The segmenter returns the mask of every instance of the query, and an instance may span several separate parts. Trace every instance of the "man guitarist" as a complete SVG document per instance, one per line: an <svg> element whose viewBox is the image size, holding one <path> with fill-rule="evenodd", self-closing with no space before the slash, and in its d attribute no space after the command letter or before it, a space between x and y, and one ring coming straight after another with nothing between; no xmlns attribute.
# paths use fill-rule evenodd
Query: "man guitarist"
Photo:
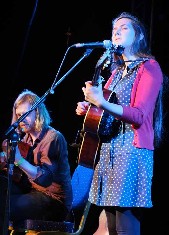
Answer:
<svg viewBox="0 0 169 235"><path fill-rule="evenodd" d="M61 133L50 126L51 119L44 103L42 103L35 109L31 109L35 103L39 101L39 97L34 93L28 90L25 90L20 93L14 103L13 108L12 124L16 123L20 117L31 110L31 112L21 121L16 129L16 133L20 135L24 133L23 139L19 140L16 146L14 154L14 165L12 177L12 184L10 190L10 200L6 202L7 195L9 194L8 189L10 174L7 170L9 168L8 163L11 151L7 152L14 146L11 146L11 140L3 141L3 152L0 154L1 158L0 185L0 199L1 203L0 212L0 234L3 235L9 222L8 218L12 221L15 226L19 226L20 222L27 219L62 221L65 219L72 207L72 192L70 166L69 167L67 144L64 137ZM4 219L5 212L8 212L8 208L10 208L8 216Z"/></svg>

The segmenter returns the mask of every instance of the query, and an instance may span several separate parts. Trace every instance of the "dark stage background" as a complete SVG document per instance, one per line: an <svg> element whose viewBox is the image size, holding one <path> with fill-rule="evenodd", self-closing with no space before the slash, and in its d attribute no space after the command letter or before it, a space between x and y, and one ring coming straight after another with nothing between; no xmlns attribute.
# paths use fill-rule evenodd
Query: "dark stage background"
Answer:
<svg viewBox="0 0 169 235"><path fill-rule="evenodd" d="M169 76L169 52L168 37L169 29L168 25L169 15L167 6L165 1L161 0L144 0L140 1L126 0L102 1L104 2L86 0L77 2L73 1L39 0L41 1L29 0L6 0L1 3L0 14L0 54L1 64L0 68L1 80L0 105L0 136L1 142L5 135L6 131L10 125L13 103L18 94L24 89L29 89L35 92L41 97L48 91L52 84L68 47L79 42L96 42L111 39L111 21L119 13L123 11L129 11L133 13L143 20L149 29L149 39L152 51L162 68L165 75ZM76 166L78 153L77 149L70 147L70 145L74 140L78 130L82 128L84 118L76 116L75 111L76 105L78 101L83 100L83 94L81 89L85 81L91 80L94 73L95 66L104 49L93 49L91 54L86 58L70 73L65 78L55 89L53 94L49 94L46 99L45 103L50 111L53 121L53 126L64 134L69 145L69 157L72 173ZM169 210L167 192L168 182L168 150L168 114L166 114L165 122L166 134L164 141L160 148L155 151L155 158L153 188L153 195L154 207L146 211L145 218L143 222L142 234L146 235L151 234L169 235L169 217L163 215ZM85 49L79 48L71 48L67 55L58 79L62 78L65 74L85 53ZM168 108L168 97L165 102L165 112Z"/></svg>

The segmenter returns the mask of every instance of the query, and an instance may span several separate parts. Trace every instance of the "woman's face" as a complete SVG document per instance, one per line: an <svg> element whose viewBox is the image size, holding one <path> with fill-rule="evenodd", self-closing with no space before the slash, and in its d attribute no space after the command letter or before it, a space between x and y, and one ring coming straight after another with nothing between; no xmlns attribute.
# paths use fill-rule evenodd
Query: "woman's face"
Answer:
<svg viewBox="0 0 169 235"><path fill-rule="evenodd" d="M120 45L124 47L124 48L129 50L135 39L135 32L133 27L131 23L131 20L127 18L122 18L118 20L114 23L114 25L112 31L112 41L113 45L117 46Z"/></svg>

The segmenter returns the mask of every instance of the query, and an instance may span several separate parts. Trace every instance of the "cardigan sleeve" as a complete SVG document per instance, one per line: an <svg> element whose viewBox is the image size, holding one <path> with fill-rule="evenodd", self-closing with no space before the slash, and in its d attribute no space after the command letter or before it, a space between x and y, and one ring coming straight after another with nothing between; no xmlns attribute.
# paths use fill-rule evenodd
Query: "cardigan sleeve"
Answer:
<svg viewBox="0 0 169 235"><path fill-rule="evenodd" d="M152 114L155 107L155 105L158 95L163 79L163 77L161 69L157 61L151 59L142 64L142 65L139 69L136 79L133 85L131 96L131 102L130 106L123 106L123 114L121 118L119 118L123 121L139 126L144 122L148 115Z"/></svg>

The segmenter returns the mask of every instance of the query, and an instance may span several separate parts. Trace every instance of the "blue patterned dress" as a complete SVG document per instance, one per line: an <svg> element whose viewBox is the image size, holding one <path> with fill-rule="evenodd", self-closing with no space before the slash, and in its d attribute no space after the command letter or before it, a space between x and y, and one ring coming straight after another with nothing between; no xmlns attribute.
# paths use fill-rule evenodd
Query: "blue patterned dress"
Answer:
<svg viewBox="0 0 169 235"><path fill-rule="evenodd" d="M141 148L137 148L132 144L134 136L134 133L131 124L123 123L120 133L115 137L110 139L110 142L106 141L101 144L100 155L99 161L96 166L92 183L89 194L89 201L99 206L109 206L132 207L152 207L151 191L153 172L153 151L151 150ZM140 61L130 64L130 71L122 78L124 67L122 66L119 68L112 83L109 87L109 89L115 92L117 97L118 103L126 106L130 105L130 97L133 84L139 67ZM113 118L110 114L106 124L107 128L112 122Z"/></svg>

